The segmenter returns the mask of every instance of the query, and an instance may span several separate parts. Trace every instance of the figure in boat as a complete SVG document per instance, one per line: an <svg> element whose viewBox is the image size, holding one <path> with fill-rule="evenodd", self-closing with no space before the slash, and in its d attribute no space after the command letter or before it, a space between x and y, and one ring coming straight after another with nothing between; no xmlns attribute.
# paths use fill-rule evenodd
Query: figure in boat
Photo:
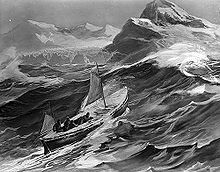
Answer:
<svg viewBox="0 0 220 172"><path fill-rule="evenodd" d="M53 128L53 131L57 133L60 132L65 132L71 129L89 121L94 118L90 117L90 113L88 112L87 111L86 115L83 116L78 118L79 119L74 120L70 120L69 116L67 116L64 122L63 127L62 126L60 118L59 120L56 120L58 121L54 124Z"/></svg>
<svg viewBox="0 0 220 172"><path fill-rule="evenodd" d="M60 147L77 142L85 138L89 133L102 126L104 120L105 120L104 116L107 115L113 118L123 114L127 107L127 99L128 101L127 92L127 87L124 87L111 94L104 96L104 90L102 83L101 77L99 76L99 72L98 65L95 66L97 67L93 69L90 74L90 86L89 91L87 96L83 102L79 111L78 114L71 118L68 117L63 124L59 124L62 122L59 119L56 124L54 119L51 115L45 114L45 116L41 131L40 139L44 147L44 153L46 154Z"/></svg>
<svg viewBox="0 0 220 172"><path fill-rule="evenodd" d="M70 129L71 129L78 126L73 120L70 120Z"/></svg>
<svg viewBox="0 0 220 172"><path fill-rule="evenodd" d="M80 117L74 121L75 124L80 125L89 121L94 118L92 117L90 117L90 113L88 111L85 116L84 114L84 116Z"/></svg>
<svg viewBox="0 0 220 172"><path fill-rule="evenodd" d="M55 132L59 132L63 131L61 124L61 120L59 118L55 124L54 123L53 130Z"/></svg>
<svg viewBox="0 0 220 172"><path fill-rule="evenodd" d="M64 122L63 130L64 132L69 130L70 128L70 120L69 116L67 116L65 121Z"/></svg>

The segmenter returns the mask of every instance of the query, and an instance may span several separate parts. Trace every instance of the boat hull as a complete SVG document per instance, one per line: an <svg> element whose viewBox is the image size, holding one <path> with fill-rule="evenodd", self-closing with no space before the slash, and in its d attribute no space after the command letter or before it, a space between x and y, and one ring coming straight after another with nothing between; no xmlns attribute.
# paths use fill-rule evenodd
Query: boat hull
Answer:
<svg viewBox="0 0 220 172"><path fill-rule="evenodd" d="M76 132L78 133L73 133L73 134L57 138L56 138L49 140L41 139L42 145L43 143L44 150L44 154L47 154L53 151L58 148L81 141L82 140L90 133L103 124L101 123L86 129L82 131Z"/></svg>
<svg viewBox="0 0 220 172"><path fill-rule="evenodd" d="M44 154L47 154L54 150L64 146L78 142L82 140L87 137L87 135L99 127L103 124L103 122L99 122L97 123L91 124L90 126L79 130L70 134L65 134L61 136L47 139L42 138L40 139L43 145L44 149ZM125 111L127 107L128 98L126 94L126 97L119 107L118 107L109 115L113 118L115 118L123 114Z"/></svg>

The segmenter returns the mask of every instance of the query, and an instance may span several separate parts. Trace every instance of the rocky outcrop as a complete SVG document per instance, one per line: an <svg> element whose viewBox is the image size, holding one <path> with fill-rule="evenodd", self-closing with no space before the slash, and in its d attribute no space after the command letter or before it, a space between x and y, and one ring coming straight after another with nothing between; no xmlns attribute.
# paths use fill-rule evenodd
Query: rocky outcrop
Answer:
<svg viewBox="0 0 220 172"><path fill-rule="evenodd" d="M120 33L114 38L113 43L105 47L104 51L105 50L113 54L111 59L107 62L111 63L128 61L123 59L131 59L131 57L135 58L135 56L138 56L137 60L140 59L140 56L144 57L152 51L158 51L162 47L169 44L170 46L170 42L166 42L168 37L174 40L172 33L172 27L177 27L174 29L178 30L178 26L182 27L199 29L198 28L204 29L209 27L203 23L203 20L193 16L189 15L186 11L179 7L175 4L164 0L155 0L146 5L146 6L139 18L132 18L127 21L123 27ZM134 59L130 61L136 61ZM186 33L187 31L183 29Z"/></svg>
<svg viewBox="0 0 220 172"><path fill-rule="evenodd" d="M141 18L145 18L149 19L154 23L158 25L162 25L175 24L180 24L192 27L197 27L201 28L202 27L206 27L204 23L199 19L195 17L190 15L184 10L179 7L175 4L167 1L165 0L154 0L154 1L146 5L146 7L142 13L140 17Z"/></svg>

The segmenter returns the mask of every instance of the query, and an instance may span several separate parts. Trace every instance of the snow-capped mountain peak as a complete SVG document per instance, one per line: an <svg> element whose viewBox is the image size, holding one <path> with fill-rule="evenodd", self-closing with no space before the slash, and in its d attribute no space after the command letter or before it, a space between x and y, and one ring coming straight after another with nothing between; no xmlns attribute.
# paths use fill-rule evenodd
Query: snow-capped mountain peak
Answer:
<svg viewBox="0 0 220 172"><path fill-rule="evenodd" d="M28 22L39 27L43 29L49 29L58 30L56 26L53 24L49 24L44 22L40 22L32 20L28 20Z"/></svg>
<svg viewBox="0 0 220 172"><path fill-rule="evenodd" d="M141 18L146 18L150 19L153 22L159 25L176 24L182 24L193 27L206 27L205 25L200 19L193 16L189 14L183 9L181 8L177 5L171 2L164 0L155 0L150 3L146 5L146 7L140 17Z"/></svg>
<svg viewBox="0 0 220 172"><path fill-rule="evenodd" d="M181 20L188 20L192 18L187 12L175 4L174 4L170 2L169 1L170 5L171 6L167 6L163 7L158 6L158 11L163 14L165 15L166 14L173 18L175 18Z"/></svg>
<svg viewBox="0 0 220 172"><path fill-rule="evenodd" d="M104 27L105 30L105 34L109 36L113 36L117 35L120 31L121 30L108 24Z"/></svg>
<svg viewBox="0 0 220 172"><path fill-rule="evenodd" d="M86 23L79 25L73 28L72 30L84 30L91 31L92 32L97 31L102 29L102 27L97 26L87 22Z"/></svg>
<svg viewBox="0 0 220 172"><path fill-rule="evenodd" d="M153 24L151 21L151 20L144 18L136 18L132 17L131 19L134 24L141 26L152 26Z"/></svg>
<svg viewBox="0 0 220 172"><path fill-rule="evenodd" d="M86 24L85 22L85 28L91 31L97 31L102 29L102 27L96 26L92 24L87 22Z"/></svg>
<svg viewBox="0 0 220 172"><path fill-rule="evenodd" d="M87 22L87 23L82 24L74 27L75 28L70 29L70 33L76 37L77 38L81 39L98 38L110 38L111 36L112 40L120 31L121 30L108 24L107 25L103 27L99 26L96 26L92 24Z"/></svg>

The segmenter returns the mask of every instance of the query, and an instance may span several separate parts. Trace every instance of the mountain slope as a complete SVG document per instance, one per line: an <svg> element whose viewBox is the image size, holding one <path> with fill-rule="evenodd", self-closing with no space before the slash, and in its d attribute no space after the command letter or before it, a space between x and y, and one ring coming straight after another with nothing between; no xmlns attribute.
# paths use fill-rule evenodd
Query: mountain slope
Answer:
<svg viewBox="0 0 220 172"><path fill-rule="evenodd" d="M113 39L120 31L120 29L119 29L107 24L106 26L102 27L96 26L92 24L88 23L84 23L84 24L76 26L76 27L69 29L69 33L70 33L76 37L76 38L80 39L97 38L111 38Z"/></svg>
<svg viewBox="0 0 220 172"><path fill-rule="evenodd" d="M51 47L55 47L55 46L52 41L48 40L47 42L46 39L43 43L38 37L38 35L41 35L42 33L47 34L49 34L49 32L47 32L44 30L43 30L38 26L34 24L32 24L28 21L24 21L15 27L14 29L7 33L2 35L1 43L2 45L0 51L1 51L6 48L11 47L16 47L17 50L24 51L28 51L39 50L43 48Z"/></svg>
<svg viewBox="0 0 220 172"><path fill-rule="evenodd" d="M77 26L71 29L58 27L52 24L30 20L26 20L28 21L24 21L18 25L12 30L0 36L0 46L1 44L0 52L6 49L11 47L15 47L17 52L29 52L38 51L44 49L58 47L73 47L78 48L93 47L102 47L108 45L113 40L114 36L118 34L120 30L112 26L108 25L101 27L93 25L89 23L86 23L82 25Z"/></svg>
<svg viewBox="0 0 220 172"><path fill-rule="evenodd" d="M156 24L160 25L175 24L182 24L188 26L201 28L202 27L206 27L204 23L199 19L193 16L189 15L186 11L179 7L175 4L167 1L165 0L154 0L154 1L148 4L142 13L140 17L141 18L145 18L149 19Z"/></svg>
<svg viewBox="0 0 220 172"><path fill-rule="evenodd" d="M118 35L114 38L113 43L105 47L105 50L112 53L112 57L109 61L110 63L121 62L130 64L141 59L150 54L171 46L176 43L186 41L198 44L207 44L207 42L212 42L219 39L220 33L220 27L205 20L193 16L189 14L184 10L179 7L173 3L163 0L155 0L147 4L140 17L141 18L131 18L126 22L121 31Z"/></svg>

